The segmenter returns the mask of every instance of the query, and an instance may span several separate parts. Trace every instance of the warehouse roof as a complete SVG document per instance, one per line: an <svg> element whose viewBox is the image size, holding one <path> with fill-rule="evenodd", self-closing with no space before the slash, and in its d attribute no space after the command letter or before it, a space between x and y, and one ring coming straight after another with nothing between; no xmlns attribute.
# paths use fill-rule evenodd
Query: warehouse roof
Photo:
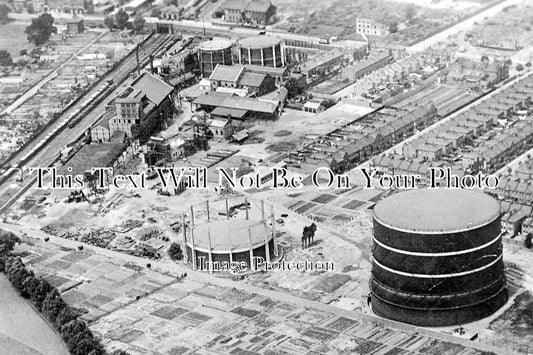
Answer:
<svg viewBox="0 0 533 355"><path fill-rule="evenodd" d="M198 98L192 103L199 105L228 108L273 114L276 110L277 106L271 102L267 102L255 99L244 98L213 93L198 96Z"/></svg>
<svg viewBox="0 0 533 355"><path fill-rule="evenodd" d="M89 144L85 145L75 154L73 158L60 169L61 172L66 171L67 167L71 167L72 171L68 174L78 175L77 174L83 175L85 172L97 167L112 167L114 162L121 156L126 147L126 145L122 143L104 143L102 144Z"/></svg>
<svg viewBox="0 0 533 355"><path fill-rule="evenodd" d="M219 116L224 117L239 118L243 118L246 114L247 111L245 110L236 109L220 107L216 107L211 113L211 115Z"/></svg>
<svg viewBox="0 0 533 355"><path fill-rule="evenodd" d="M241 80L239 81L239 85L243 86L254 87L260 87L266 79L266 75L257 73L245 72L242 76Z"/></svg>
<svg viewBox="0 0 533 355"><path fill-rule="evenodd" d="M159 105L173 90L173 87L164 82L164 81L155 75L148 72L143 72L130 86L138 90L146 95L150 101L152 101L155 105Z"/></svg>
<svg viewBox="0 0 533 355"><path fill-rule="evenodd" d="M218 64L217 65L212 73L209 78L211 80L218 81L222 81L237 82L239 79L243 70L244 70L244 66L240 65L231 66Z"/></svg>
<svg viewBox="0 0 533 355"><path fill-rule="evenodd" d="M415 233L449 233L470 230L484 225L496 219L500 214L500 207L498 202L486 194L474 190L458 189L419 189L395 194L379 202L374 209L374 218L381 224L397 229Z"/></svg>

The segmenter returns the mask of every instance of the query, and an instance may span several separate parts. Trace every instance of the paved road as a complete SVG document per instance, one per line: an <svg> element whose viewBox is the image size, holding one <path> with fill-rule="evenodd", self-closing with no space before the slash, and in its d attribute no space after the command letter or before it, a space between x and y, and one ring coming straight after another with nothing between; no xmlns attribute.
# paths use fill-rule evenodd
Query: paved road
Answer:
<svg viewBox="0 0 533 355"><path fill-rule="evenodd" d="M463 345L469 348L474 348L485 351L501 352L501 349L486 344L468 341L446 334L425 328L408 325L367 314L342 309L310 300L293 296L287 293L258 287L226 278L221 278L207 272L193 271L187 266L169 261L153 261L75 241L49 235L40 230L30 227L0 222L0 228L20 235L24 234L37 239L49 238L49 242L65 247L74 249L83 244L84 250L108 257L115 260L122 260L146 268L147 261L151 263L152 269L164 273L178 276L185 273L194 281L218 286L238 289L247 292L267 297L281 302L285 302L353 319L372 324L377 324L387 328L399 329L409 332L416 333L433 338Z"/></svg>

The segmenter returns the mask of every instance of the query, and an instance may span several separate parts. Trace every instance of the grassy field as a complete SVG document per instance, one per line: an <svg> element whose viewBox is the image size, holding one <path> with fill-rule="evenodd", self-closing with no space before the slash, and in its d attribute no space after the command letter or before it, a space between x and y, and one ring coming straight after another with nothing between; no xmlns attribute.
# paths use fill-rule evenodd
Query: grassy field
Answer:
<svg viewBox="0 0 533 355"><path fill-rule="evenodd" d="M24 32L26 25L13 23L8 23L10 24L0 25L0 49L5 49L9 51L14 59L19 56L19 52L24 48L30 48L30 45L28 41Z"/></svg>
<svg viewBox="0 0 533 355"><path fill-rule="evenodd" d="M315 35L321 37L337 36L344 39L352 39L356 34L355 18L360 17L369 18L388 26L394 23L401 25L397 33L390 36L389 40L405 44L420 40L433 31L456 22L459 18L475 11L493 0L400 0L396 1L382 0L325 0L321 1L311 0L307 3L298 0L294 2L283 0L278 5L278 14L282 14L277 27L303 34Z"/></svg>
<svg viewBox="0 0 533 355"><path fill-rule="evenodd" d="M23 298L21 298L4 275L0 273L0 298L2 301L2 307L0 307L0 354L34 354L67 355L69 354L64 344L60 338Z"/></svg>

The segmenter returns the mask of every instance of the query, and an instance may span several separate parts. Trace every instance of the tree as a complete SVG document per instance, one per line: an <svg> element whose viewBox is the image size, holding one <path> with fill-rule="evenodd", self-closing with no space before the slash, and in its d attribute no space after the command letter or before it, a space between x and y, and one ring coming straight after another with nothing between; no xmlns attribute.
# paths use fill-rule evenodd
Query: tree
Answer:
<svg viewBox="0 0 533 355"><path fill-rule="evenodd" d="M10 20L9 16L8 15L11 10L11 8L5 3L0 3L0 24L4 24L9 22Z"/></svg>
<svg viewBox="0 0 533 355"><path fill-rule="evenodd" d="M532 66L532 62L530 61L529 61L524 65L527 67L531 67Z"/></svg>
<svg viewBox="0 0 533 355"><path fill-rule="evenodd" d="M398 22L394 21L389 24L389 32L392 33L397 33L398 31Z"/></svg>
<svg viewBox="0 0 533 355"><path fill-rule="evenodd" d="M27 36L28 41L38 46L42 45L48 41L52 33L57 33L57 27L53 26L54 20L50 14L46 13L41 15L37 19L32 19L32 23L26 28L25 32Z"/></svg>
<svg viewBox="0 0 533 355"><path fill-rule="evenodd" d="M0 66L10 66L14 63L13 62L11 55L8 51L3 49L4 50L0 50Z"/></svg>
<svg viewBox="0 0 533 355"><path fill-rule="evenodd" d="M176 243L173 242L169 248L168 251L168 253L171 259L175 261L181 260L183 257L183 253L180 245Z"/></svg>
<svg viewBox="0 0 533 355"><path fill-rule="evenodd" d="M221 18L225 14L223 10L219 9L213 12L213 17L216 18Z"/></svg>
<svg viewBox="0 0 533 355"><path fill-rule="evenodd" d="M531 232L529 232L526 237L525 240L525 247L529 249L533 246L533 240L532 242L533 237L533 233Z"/></svg>
<svg viewBox="0 0 533 355"><path fill-rule="evenodd" d="M337 103L337 101L333 99L327 99L323 101L322 100L322 105L327 109L333 106Z"/></svg>
<svg viewBox="0 0 533 355"><path fill-rule="evenodd" d="M112 31L115 26L115 20L113 16L106 16L104 20L104 25L109 28L110 31Z"/></svg>
<svg viewBox="0 0 533 355"><path fill-rule="evenodd" d="M11 232L7 232L1 231L0 238L0 255L6 255L13 250L16 244L21 242L20 238Z"/></svg>
<svg viewBox="0 0 533 355"><path fill-rule="evenodd" d="M28 14L32 14L36 12L35 11L34 6L32 2L29 2L26 6L26 7Z"/></svg>
<svg viewBox="0 0 533 355"><path fill-rule="evenodd" d="M136 33L141 33L145 25L145 20L141 16L137 16L134 20L132 24L133 28Z"/></svg>
<svg viewBox="0 0 533 355"><path fill-rule="evenodd" d="M117 27L121 30L125 29L127 26L129 18L129 15L122 9L120 9L115 15L115 22Z"/></svg>
<svg viewBox="0 0 533 355"><path fill-rule="evenodd" d="M516 69L518 71L523 71L525 69L523 65L521 64L517 64Z"/></svg>
<svg viewBox="0 0 533 355"><path fill-rule="evenodd" d="M42 312L47 318L51 322L55 323L58 315L66 306L64 302L60 296L58 290L54 289L48 293L42 304Z"/></svg>
<svg viewBox="0 0 533 355"><path fill-rule="evenodd" d="M407 7L405 15L406 19L410 22L416 17L417 13L415 8L414 5L411 4Z"/></svg>
<svg viewBox="0 0 533 355"><path fill-rule="evenodd" d="M52 286L45 280L41 279L40 278L39 283L33 296L31 296L31 300L36 307L40 310L42 309L42 305L48 294L53 290Z"/></svg>
<svg viewBox="0 0 533 355"><path fill-rule="evenodd" d="M34 298L37 291L39 284L39 280L33 275L29 275L24 281L22 285L23 287L23 292L26 296L26 298L34 299L32 298Z"/></svg>
<svg viewBox="0 0 533 355"><path fill-rule="evenodd" d="M56 319L55 324L57 329L61 329L63 326L77 318L76 317L76 316L73 312L69 307L66 307L60 311Z"/></svg>
<svg viewBox="0 0 533 355"><path fill-rule="evenodd" d="M487 55L482 55L481 60L482 63L488 63L489 61L489 59Z"/></svg>
<svg viewBox="0 0 533 355"><path fill-rule="evenodd" d="M285 83L284 85L286 88L288 92L288 98L292 98L298 95L302 94L305 88L303 83L295 78L294 77L290 77Z"/></svg>

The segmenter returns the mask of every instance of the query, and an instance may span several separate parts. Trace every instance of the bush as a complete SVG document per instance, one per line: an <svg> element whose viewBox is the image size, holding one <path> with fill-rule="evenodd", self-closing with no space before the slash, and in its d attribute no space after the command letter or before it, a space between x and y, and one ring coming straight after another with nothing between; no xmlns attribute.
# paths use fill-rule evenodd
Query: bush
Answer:
<svg viewBox="0 0 533 355"><path fill-rule="evenodd" d="M169 248L168 253L171 260L178 261L183 259L183 253L180 245L176 243L173 242Z"/></svg>
<svg viewBox="0 0 533 355"><path fill-rule="evenodd" d="M20 238L18 237L14 234L10 232L0 231L0 256L5 256L9 254L14 248L16 244L21 242Z"/></svg>
<svg viewBox="0 0 533 355"><path fill-rule="evenodd" d="M522 64L518 64L516 67L517 72L518 71L522 71L524 70L524 66Z"/></svg>

